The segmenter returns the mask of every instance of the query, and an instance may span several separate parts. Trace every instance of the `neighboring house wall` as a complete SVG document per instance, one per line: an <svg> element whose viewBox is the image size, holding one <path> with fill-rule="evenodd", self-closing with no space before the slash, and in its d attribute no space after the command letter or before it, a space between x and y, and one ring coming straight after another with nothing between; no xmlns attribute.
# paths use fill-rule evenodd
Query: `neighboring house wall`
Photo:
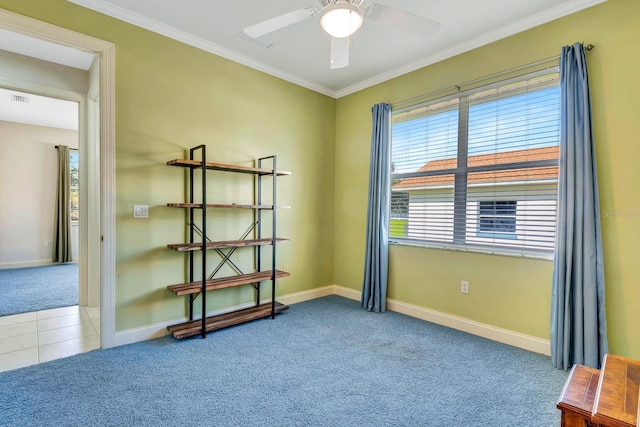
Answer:
<svg viewBox="0 0 640 427"><path fill-rule="evenodd" d="M547 184L540 184L524 186L518 185L502 185L497 195L494 186L480 186L470 187L467 194L466 237L466 244L495 245L506 247L524 247L534 250L553 250L555 237L554 228L556 213L556 201L544 195L555 194L558 185L554 182ZM444 243L453 243L453 219L454 203L452 186L441 186L441 187L415 190L405 189L409 196L408 215L406 219L406 236L397 234L393 237L405 237L409 239L425 240ZM486 235L479 228L479 205L481 201L493 201L491 200L516 201L515 234L498 237ZM443 216L450 218L443 220Z"/></svg>
<svg viewBox="0 0 640 427"><path fill-rule="evenodd" d="M539 185L537 189L528 186L526 190L514 187L511 194L507 192L501 192L499 196L493 196L493 200L508 201L516 201L515 230L514 235L502 235L502 237L493 237L479 229L479 221L480 215L479 211L480 201L492 200L492 196L490 191L485 192L481 190L470 191L467 206L467 244L493 245L503 247L510 247L534 251L546 250L550 251L554 249L555 236L556 208L557 204L555 199L546 199L536 193L542 189L547 194L552 194L557 191L557 184L551 184L545 187Z"/></svg>
<svg viewBox="0 0 640 427"><path fill-rule="evenodd" d="M453 197L453 188L447 186L446 188L425 190L415 190L409 191L409 202L407 222L407 238L411 239L426 240L437 242L452 243L453 239L453 214L454 208ZM443 218L446 212L448 218Z"/></svg>
<svg viewBox="0 0 640 427"><path fill-rule="evenodd" d="M73 147L77 147L78 135L76 131L51 128L0 121L0 268L10 268L50 264L52 257L52 249L46 242L52 242L56 191L57 161L56 145L64 144ZM78 259L78 224L72 226L72 244L74 261Z"/></svg>

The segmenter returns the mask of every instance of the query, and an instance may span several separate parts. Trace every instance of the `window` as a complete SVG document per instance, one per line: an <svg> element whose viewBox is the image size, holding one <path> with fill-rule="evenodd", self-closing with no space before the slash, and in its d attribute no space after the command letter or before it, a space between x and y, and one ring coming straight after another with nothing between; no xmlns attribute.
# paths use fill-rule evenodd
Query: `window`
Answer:
<svg viewBox="0 0 640 427"><path fill-rule="evenodd" d="M76 150L69 150L70 172L70 200L71 222L74 223L78 223L79 219L79 188L78 151Z"/></svg>
<svg viewBox="0 0 640 427"><path fill-rule="evenodd" d="M485 234L489 234L498 237L508 238L510 235L515 237L516 229L516 215L517 201L479 201L478 231L478 235Z"/></svg>
<svg viewBox="0 0 640 427"><path fill-rule="evenodd" d="M394 112L392 119L392 159L389 238L392 243L422 244L474 250L548 256L553 251L555 235L560 119L558 73L546 71L477 89Z"/></svg>

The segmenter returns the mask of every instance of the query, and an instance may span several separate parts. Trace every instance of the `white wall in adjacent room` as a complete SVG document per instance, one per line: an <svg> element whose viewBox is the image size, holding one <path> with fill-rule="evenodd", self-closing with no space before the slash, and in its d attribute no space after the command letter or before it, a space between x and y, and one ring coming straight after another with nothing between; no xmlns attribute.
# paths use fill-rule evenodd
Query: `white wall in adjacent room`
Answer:
<svg viewBox="0 0 640 427"><path fill-rule="evenodd" d="M56 192L57 158L56 145L66 145L76 149L78 145L78 135L77 131L22 124L0 120L0 268L9 268L38 265L45 265L51 262L51 254L52 248L47 246L47 241L52 241ZM78 259L78 226L72 225L72 244L74 261Z"/></svg>

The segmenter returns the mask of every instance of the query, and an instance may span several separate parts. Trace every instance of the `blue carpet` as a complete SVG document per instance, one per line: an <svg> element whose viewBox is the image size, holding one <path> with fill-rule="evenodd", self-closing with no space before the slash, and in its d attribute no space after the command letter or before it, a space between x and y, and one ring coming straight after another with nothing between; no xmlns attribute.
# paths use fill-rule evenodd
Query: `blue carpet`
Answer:
<svg viewBox="0 0 640 427"><path fill-rule="evenodd" d="M273 320L265 319L212 333L204 340L196 338L177 341L168 337L105 350L100 350L0 374L0 426L426 426L558 426L560 421L559 411L554 408L568 374L552 367L547 357L432 324L396 313L374 314L361 309L358 302L334 296L296 304Z"/></svg>
<svg viewBox="0 0 640 427"><path fill-rule="evenodd" d="M7 269L0 269L0 316L5 316L15 314L76 305L78 304L78 265L73 263L38 267Z"/></svg>

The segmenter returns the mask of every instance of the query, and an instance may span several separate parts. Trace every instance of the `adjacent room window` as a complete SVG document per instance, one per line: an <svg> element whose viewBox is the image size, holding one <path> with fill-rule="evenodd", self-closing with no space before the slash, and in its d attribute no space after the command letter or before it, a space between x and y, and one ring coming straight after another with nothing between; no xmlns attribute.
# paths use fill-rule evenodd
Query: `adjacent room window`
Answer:
<svg viewBox="0 0 640 427"><path fill-rule="evenodd" d="M549 256L554 248L558 170L558 148L560 129L559 80L557 72L547 71L483 87L394 112L392 122L391 215L389 236L392 243L418 244L502 253Z"/></svg>
<svg viewBox="0 0 640 427"><path fill-rule="evenodd" d="M78 154L78 150L69 150L70 172L70 199L71 221L73 223L78 223L79 219L79 191Z"/></svg>

